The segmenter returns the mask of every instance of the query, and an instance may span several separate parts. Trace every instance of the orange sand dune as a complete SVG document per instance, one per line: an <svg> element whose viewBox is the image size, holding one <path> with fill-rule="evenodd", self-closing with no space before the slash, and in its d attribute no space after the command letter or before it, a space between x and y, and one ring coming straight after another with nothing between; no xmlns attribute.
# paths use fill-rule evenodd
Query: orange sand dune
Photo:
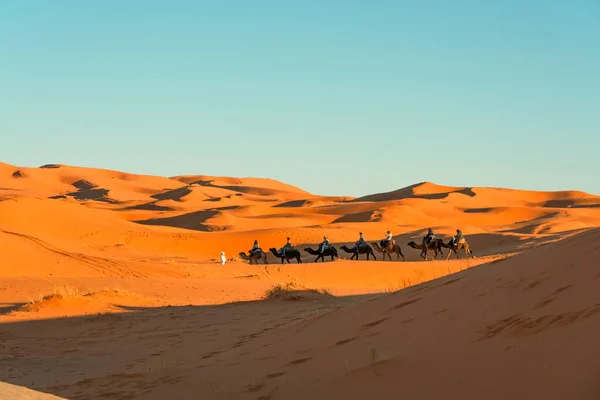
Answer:
<svg viewBox="0 0 600 400"><path fill-rule="evenodd" d="M62 397L58 397L50 394L40 392L23 387L18 386L0 382L0 397L4 399L27 400L56 400L63 399Z"/></svg>
<svg viewBox="0 0 600 400"><path fill-rule="evenodd" d="M600 240L600 230L596 229L517 255L383 295L336 297L318 290L308 291L300 285L284 286L285 291L273 292L271 300L215 306L152 308L123 306L124 313L97 314L86 317L31 321L18 320L3 325L3 334L12 344L2 355L6 369L0 379L25 386L35 374L38 388L69 398L107 397L251 399L362 398L366 396L419 398L478 399L533 398L556 399L596 399L600 394L597 336L600 332L600 305L597 298L598 269L589 260L600 258L600 248L592 245ZM20 356L34 351L41 356L33 359Z"/></svg>
<svg viewBox="0 0 600 400"><path fill-rule="evenodd" d="M214 177L202 175L193 175L191 176L177 176L170 178L188 184L195 183L204 186L218 187L237 191L265 195L272 193L288 192L293 193L298 193L304 195L309 195L309 193L299 188L271 179L249 178Z"/></svg>
<svg viewBox="0 0 600 400"><path fill-rule="evenodd" d="M24 168L0 163L0 349L0 380L73 399L104 398L276 398L383 397L446 398L592 398L599 393L593 379L599 371L593 339L598 335L597 301L593 298L600 237L600 196L574 191L545 192L473 187L448 187L425 182L390 192L356 198L319 196L271 179L214 177L201 175L159 177L55 164L36 168ZM419 251L406 246L410 240L419 242L430 226L445 243L461 228L477 258L457 258L445 247L439 259L423 261ZM390 229L407 262L397 257L353 260L340 246L352 247L361 231L369 244L381 240ZM338 250L340 259L318 262L304 248L315 248L326 234ZM302 263L282 264L268 249L283 247L288 236L300 252ZM268 264L250 265L238 255L249 250L256 239L267 254ZM2 385L0 396L18 389ZM224 250L228 264L217 261Z"/></svg>

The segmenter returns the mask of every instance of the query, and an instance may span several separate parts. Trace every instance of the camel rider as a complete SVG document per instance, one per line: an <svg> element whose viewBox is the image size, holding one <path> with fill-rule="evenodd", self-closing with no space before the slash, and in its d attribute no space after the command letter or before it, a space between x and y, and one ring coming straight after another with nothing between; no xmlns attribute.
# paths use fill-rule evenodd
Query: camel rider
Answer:
<svg viewBox="0 0 600 400"><path fill-rule="evenodd" d="M322 253L324 252L326 248L330 247L331 244L327 236L324 236L324 238L323 242L320 243L320 253Z"/></svg>
<svg viewBox="0 0 600 400"><path fill-rule="evenodd" d="M424 237L423 241L423 245L427 245L433 240L435 240L435 235L431 227L430 229L429 227L427 235Z"/></svg>
<svg viewBox="0 0 600 400"><path fill-rule="evenodd" d="M287 241L285 245L280 249L279 254L282 254L280 255L285 256L285 251L292 249L293 247L291 243L291 239L288 237L287 236Z"/></svg>
<svg viewBox="0 0 600 400"><path fill-rule="evenodd" d="M353 250L358 251L361 245L362 246L366 244L365 238L364 240L363 234L361 231L359 234L359 240L356 242L354 247Z"/></svg>
<svg viewBox="0 0 600 400"><path fill-rule="evenodd" d="M259 240L255 240L252 249L250 251L251 256L254 252L261 251L258 241Z"/></svg>
<svg viewBox="0 0 600 400"><path fill-rule="evenodd" d="M388 243L392 242L393 238L393 237L392 233L388 230L386 233L386 239L384 239L379 243L381 243L381 247L384 248L386 247Z"/></svg>
<svg viewBox="0 0 600 400"><path fill-rule="evenodd" d="M461 230L459 229L457 229L456 232L457 232L455 236L453 238L453 244L455 245L459 243L460 243L460 241L464 239L464 237Z"/></svg>

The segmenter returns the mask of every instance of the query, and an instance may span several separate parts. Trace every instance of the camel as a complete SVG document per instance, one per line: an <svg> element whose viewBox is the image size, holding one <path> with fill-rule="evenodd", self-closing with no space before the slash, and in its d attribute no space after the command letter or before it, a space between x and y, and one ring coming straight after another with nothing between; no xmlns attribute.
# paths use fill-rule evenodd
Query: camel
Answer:
<svg viewBox="0 0 600 400"><path fill-rule="evenodd" d="M418 244L413 241L409 242L408 246L416 249L421 250L421 257L427 260L427 250L434 250L435 254L434 259L438 257L438 253L443 255L442 247L447 247L447 246L442 239L436 239L430 242L425 248L422 243Z"/></svg>
<svg viewBox="0 0 600 400"><path fill-rule="evenodd" d="M386 248L382 248L379 244L380 243L372 243L373 246L376 251L383 253L383 259L385 262L385 256L387 255L391 261L392 259L390 254L392 253L396 253L398 258L402 257L403 261L406 261L404 256L399 245L395 241L388 242L385 247Z"/></svg>
<svg viewBox="0 0 600 400"><path fill-rule="evenodd" d="M322 259L324 263L324 257L327 256L331 256L331 259L333 262L334 258L339 258L338 253L336 248L332 246L328 246L322 254L318 250L313 250L313 249L309 247L304 249L304 251L305 251L312 255L316 255L318 256L315 260L314 262L318 262L319 259Z"/></svg>
<svg viewBox="0 0 600 400"><path fill-rule="evenodd" d="M249 261L251 265L254 260L256 264L258 264L258 260L262 260L265 264L268 264L267 258L267 254L261 250L260 251L254 252L250 258L245 252L240 252L239 255L243 260Z"/></svg>
<svg viewBox="0 0 600 400"><path fill-rule="evenodd" d="M294 248L288 249L285 252L285 254L280 254L278 250L275 248L270 248L271 253L276 257L280 259L282 264L283 264L286 260L289 265L290 263L289 259L296 259L298 264L299 263L303 263L302 262L300 258L301 256L300 251Z"/></svg>
<svg viewBox="0 0 600 400"><path fill-rule="evenodd" d="M364 244L358 248L358 251L354 250L351 249L344 245L343 244L340 248L343 250L348 253L352 253L353 255L350 260L354 259L355 256L358 261L359 255L360 254L366 254L367 256L367 261L371 255L376 261L376 257L371 246L367 244Z"/></svg>
<svg viewBox="0 0 600 400"><path fill-rule="evenodd" d="M454 243L453 239L450 239L447 244L444 244L444 247L450 248L456 255L457 259L459 259L458 251L456 250L464 249L465 251L465 257L466 257L470 254L472 258L476 258L475 257L468 243L465 238L462 238L458 243ZM449 251L448 253L447 260L450 258L451 252Z"/></svg>

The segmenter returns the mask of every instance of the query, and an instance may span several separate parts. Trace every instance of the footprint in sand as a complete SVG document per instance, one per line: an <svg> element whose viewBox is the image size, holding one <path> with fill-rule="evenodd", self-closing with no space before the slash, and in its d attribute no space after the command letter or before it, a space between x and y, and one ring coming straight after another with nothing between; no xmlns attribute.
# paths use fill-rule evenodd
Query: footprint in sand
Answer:
<svg viewBox="0 0 600 400"><path fill-rule="evenodd" d="M277 372L273 373L266 375L267 378L271 379L279 377L286 374L286 372Z"/></svg>
<svg viewBox="0 0 600 400"><path fill-rule="evenodd" d="M343 345L351 342L359 338L361 336L357 336L349 338L342 340L341 340L337 342L332 346L330 347L336 346Z"/></svg>
<svg viewBox="0 0 600 400"><path fill-rule="evenodd" d="M288 363L288 366L297 365L304 363L312 359L312 357L307 357L309 358L302 358L294 360Z"/></svg>
<svg viewBox="0 0 600 400"><path fill-rule="evenodd" d="M380 324L390 318L388 317L368 323L364 325L363 326L364 329L367 329L375 326Z"/></svg>

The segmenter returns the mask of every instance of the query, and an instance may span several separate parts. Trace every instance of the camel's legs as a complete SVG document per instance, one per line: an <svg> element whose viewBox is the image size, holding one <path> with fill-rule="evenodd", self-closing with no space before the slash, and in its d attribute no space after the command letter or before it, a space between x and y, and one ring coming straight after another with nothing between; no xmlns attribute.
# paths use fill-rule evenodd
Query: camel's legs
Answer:
<svg viewBox="0 0 600 400"><path fill-rule="evenodd" d="M398 259L399 261L401 256L404 262L405 260L404 256L401 251L398 251L397 253Z"/></svg>
<svg viewBox="0 0 600 400"><path fill-rule="evenodd" d="M453 251L456 256L456 259L460 259L459 252L458 250L461 250L455 245L454 245L451 247L452 253ZM451 252L449 251L448 255L448 259L450 258Z"/></svg>
<svg viewBox="0 0 600 400"><path fill-rule="evenodd" d="M470 249L469 247L469 252L471 256L471 258L475 258L474 254L473 253Z"/></svg>

